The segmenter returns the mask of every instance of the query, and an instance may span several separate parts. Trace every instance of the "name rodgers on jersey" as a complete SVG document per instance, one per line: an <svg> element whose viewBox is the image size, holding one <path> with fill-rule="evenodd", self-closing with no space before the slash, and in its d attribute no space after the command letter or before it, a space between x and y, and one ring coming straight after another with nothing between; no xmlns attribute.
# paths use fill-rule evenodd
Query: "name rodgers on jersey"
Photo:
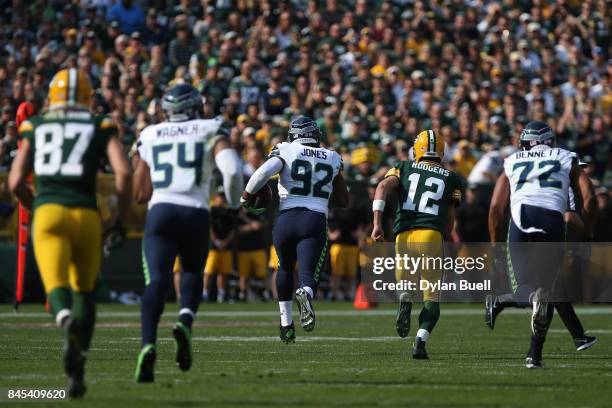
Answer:
<svg viewBox="0 0 612 408"><path fill-rule="evenodd" d="M435 229L444 235L447 231L447 221L448 209L450 205L457 205L461 202L463 194L462 183L456 174L435 163L403 161L388 171L385 177L397 177L399 181L399 196L400 204L397 210L393 231L395 235L407 230L421 228Z"/></svg>

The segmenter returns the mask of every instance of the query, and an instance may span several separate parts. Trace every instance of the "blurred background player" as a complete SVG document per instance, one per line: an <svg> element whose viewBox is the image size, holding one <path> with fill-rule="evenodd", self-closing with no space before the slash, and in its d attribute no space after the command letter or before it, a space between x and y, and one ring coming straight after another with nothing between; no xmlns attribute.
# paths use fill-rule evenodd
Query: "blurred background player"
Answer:
<svg viewBox="0 0 612 408"><path fill-rule="evenodd" d="M235 227L235 216L229 208L222 186L219 186L216 193L213 197L211 209L211 243L204 271L204 284L202 294L202 300L209 301L209 290L211 283L211 279L216 275L216 301L221 304L226 298L226 289L227 279L234 268L233 261L233 257L231 245L235 236L234 225Z"/></svg>
<svg viewBox="0 0 612 408"><path fill-rule="evenodd" d="M115 184L119 200L119 211L116 219L106 232L104 244L105 253L119 247L125 239L125 223L131 199L131 171L127 158L117 137L117 130L110 120L105 117L91 115L89 111L92 89L88 77L75 68L58 71L49 85L48 110L42 114L23 121L19 129L24 141L13 164L9 179L10 189L28 209L34 209L33 242L35 255L51 311L57 323L64 331L64 368L70 379L68 391L70 397L81 397L85 392L84 367L92 336L96 317L94 291L101 260L102 227L96 201L96 178L98 163L106 155L115 174ZM26 183L26 179L32 168L36 177L36 195Z"/></svg>
<svg viewBox="0 0 612 408"><path fill-rule="evenodd" d="M355 291L356 276L359 265L359 261L358 230L361 224L361 219L358 213L350 206L346 209L335 209L330 212L328 223L329 237L331 244L329 249L331 272L331 282L330 286L331 298L335 300L351 300Z"/></svg>
<svg viewBox="0 0 612 408"><path fill-rule="evenodd" d="M387 173L377 188L373 202L374 222L371 238L377 242L383 242L385 238L382 220L388 194L392 191L397 191L399 201L393 231L396 237L396 254L411 253L433 257L442 255L442 242L449 237L454 225L455 208L462 200L462 188L460 180L455 173L444 168L441 163L444 156L445 142L432 130L426 130L419 133L414 143L414 153L415 161L401 161ZM419 329L416 334L412 355L416 359L427 359L426 343L440 316L439 292L427 289L423 291L424 306L419 316ZM407 337L410 327L410 314L413 300L408 292L399 293L399 306L396 322L396 329L400 337ZM422 268L421 279L430 282L439 282L442 278L443 270ZM409 278L398 269L396 276L398 280Z"/></svg>
<svg viewBox="0 0 612 408"><path fill-rule="evenodd" d="M249 288L256 294L258 298L264 299L265 283L268 273L268 257L267 250L268 246L266 236L267 228L265 216L261 215L251 214L245 211L240 211L238 218L238 245L237 266L239 277L239 292L238 299L241 301L246 301L248 297Z"/></svg>
<svg viewBox="0 0 612 408"><path fill-rule="evenodd" d="M543 368L542 350L554 311L554 302L550 301L554 282L559 272L564 249L561 245L541 246L525 246L520 243L533 242L564 242L566 238L566 227L564 217L567 205L569 187L573 189L576 202L583 202L583 196L589 195L585 185L579 182L581 173L576 154L555 146L555 134L547 124L539 121L530 121L519 136L520 151L509 156L504 163L504 172L497 181L494 191L489 214L489 234L493 243L498 242L506 208L510 201L511 219L508 234L509 270L513 284L513 301L519 304L528 304L532 306L532 334L530 347L526 357L526 368Z"/></svg>
<svg viewBox="0 0 612 408"><path fill-rule="evenodd" d="M293 272L297 259L299 267L299 288L294 292L300 313L300 325L307 331L313 331L315 324L315 316L312 300L316 294L321 270L326 259L328 242L327 233L327 216L329 203L345 207L348 203L348 191L342 175L342 160L338 153L320 147L321 132L315 122L308 117L300 116L291 122L287 142L276 145L267 160L251 177L246 187L241 200L243 206L248 212L261 213L260 209L254 207L255 195L274 175L280 174L279 182L280 214L274 226L273 239L279 261L276 283L280 313L280 338L284 343L295 342L295 332L292 316Z"/></svg>
<svg viewBox="0 0 612 408"><path fill-rule="evenodd" d="M213 168L213 160L223 176L223 186L228 195L229 208L237 208L242 187L242 177L239 157L226 140L219 119L200 119L202 111L202 98L198 91L190 85L180 84L169 89L163 97L162 106L167 121L149 126L143 130L137 143L137 154L134 159L135 171L135 199L141 203L149 202L143 240L143 258L146 287L142 299L142 348L138 357L135 377L138 382L154 382L155 347L157 328L164 306L169 278L177 255L180 259L180 307L178 319L172 332L177 344L176 361L179 368L184 371L190 370L192 362L191 339L191 327L201 299L203 284L202 275L209 247L209 186Z"/></svg>

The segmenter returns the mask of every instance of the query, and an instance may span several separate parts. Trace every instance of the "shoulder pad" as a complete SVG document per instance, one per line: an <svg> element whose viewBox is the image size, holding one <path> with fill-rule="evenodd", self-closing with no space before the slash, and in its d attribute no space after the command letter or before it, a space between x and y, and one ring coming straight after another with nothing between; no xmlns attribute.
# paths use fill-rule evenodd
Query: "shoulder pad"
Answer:
<svg viewBox="0 0 612 408"><path fill-rule="evenodd" d="M29 132L33 131L33 124L28 120L24 120L19 127L18 131L20 134L25 132Z"/></svg>
<svg viewBox="0 0 612 408"><path fill-rule="evenodd" d="M115 125L113 121L109 118L107 117L105 117L100 120L99 125L100 129L109 129L115 127Z"/></svg>

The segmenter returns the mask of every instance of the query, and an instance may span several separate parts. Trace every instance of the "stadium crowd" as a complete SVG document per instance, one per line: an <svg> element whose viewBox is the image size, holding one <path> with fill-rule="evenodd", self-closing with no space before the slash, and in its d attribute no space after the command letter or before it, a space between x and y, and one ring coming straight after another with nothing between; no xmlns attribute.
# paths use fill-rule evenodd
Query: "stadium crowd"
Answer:
<svg viewBox="0 0 612 408"><path fill-rule="evenodd" d="M455 240L486 241L486 201L515 138L528 120L547 120L557 133L559 145L579 153L596 185L601 218L595 240L612 241L610 192L612 185L612 64L610 44L611 19L607 1L483 0L380 1L364 0L277 1L263 0L173 1L91 0L77 2L36 0L29 2L15 0L0 12L0 171L8 169L18 143L17 122L29 111L44 111L47 84L57 69L76 66L88 73L96 91L92 111L111 116L128 152L146 125L162 120L161 95L168 86L187 81L203 92L205 117L223 115L234 147L243 154L245 175L250 175L264 160L269 149L284 138L289 121L301 113L316 118L325 136L324 144L342 153L346 176L356 191L369 191L396 161L408 159L411 142L421 129L432 129L444 136L448 149L446 163L464 179L468 188L467 201L459 211ZM333 212L330 222L332 240L355 248L369 218L369 195L354 193L352 209ZM243 234L252 234L270 226L244 219ZM356 211L366 224L354 224Z"/></svg>

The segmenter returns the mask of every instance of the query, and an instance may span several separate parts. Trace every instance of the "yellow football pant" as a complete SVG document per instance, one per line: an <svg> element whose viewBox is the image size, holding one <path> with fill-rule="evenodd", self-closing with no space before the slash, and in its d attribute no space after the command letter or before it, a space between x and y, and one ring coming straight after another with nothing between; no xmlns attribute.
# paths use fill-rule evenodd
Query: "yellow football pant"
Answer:
<svg viewBox="0 0 612 408"><path fill-rule="evenodd" d="M359 249L357 245L336 244L332 244L329 250L332 275L344 277L355 277L359 261Z"/></svg>
<svg viewBox="0 0 612 408"><path fill-rule="evenodd" d="M227 250L223 250L211 249L208 254L204 273L208 275L215 274L219 274L225 276L229 275L231 273L233 265L232 255L231 251Z"/></svg>
<svg viewBox="0 0 612 408"><path fill-rule="evenodd" d="M253 276L259 279L265 279L267 275L267 255L264 249L257 250L241 251L239 252L237 261L238 265L239 277L246 278Z"/></svg>
<svg viewBox="0 0 612 408"><path fill-rule="evenodd" d="M413 229L399 233L396 238L396 253L402 255L407 254L412 257L441 257L443 253L442 243L444 238L439 231L431 229ZM443 272L441 269L422 267L419 273L412 274L402 269L396 269L396 277L397 281L404 280L415 282L419 289L419 277L424 280L434 284L442 280ZM428 288L423 291L423 301L439 301L439 293Z"/></svg>
<svg viewBox="0 0 612 408"><path fill-rule="evenodd" d="M76 292L89 292L94 290L96 278L100 267L101 259L101 243L102 229L99 214L95 209L68 207L57 204L43 204L34 211L33 228L33 243L35 256L44 286L47 294L56 288L69 287Z"/></svg>

